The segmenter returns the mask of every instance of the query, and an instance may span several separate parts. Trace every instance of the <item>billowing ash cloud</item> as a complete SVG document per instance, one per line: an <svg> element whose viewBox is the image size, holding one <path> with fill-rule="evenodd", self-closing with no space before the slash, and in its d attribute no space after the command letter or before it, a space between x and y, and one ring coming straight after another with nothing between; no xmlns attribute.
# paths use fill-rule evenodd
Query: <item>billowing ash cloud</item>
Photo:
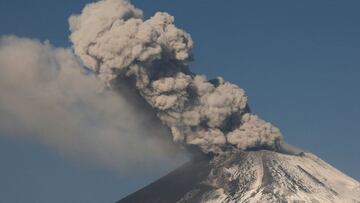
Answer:
<svg viewBox="0 0 360 203"><path fill-rule="evenodd" d="M278 129L250 112L247 103L247 98L243 89L220 78L209 80L204 76L191 73L187 64L192 56L191 51L193 46L193 42L189 34L174 25L174 18L167 13L159 12L149 19L143 20L142 11L136 8L125 0L103 0L86 6L81 14L70 18L70 29L72 33L70 37L76 54L80 57L84 64L96 73L112 88L121 88L123 84L128 84L138 92L154 110L163 123L169 128L175 141L200 147L204 152L220 153L223 149L232 148L246 149L260 146L272 148L283 138Z"/></svg>
<svg viewBox="0 0 360 203"><path fill-rule="evenodd" d="M123 170L129 168L134 171L134 165L141 163L143 167L156 165L174 157L169 155L173 146L170 147L171 139L166 140L169 133L166 128L146 111L138 111L135 104L126 97L108 90L103 82L83 68L70 49L56 48L47 43L40 43L39 41L11 36L0 37L0 135L18 136L35 136L41 141L67 155L74 155L105 167Z"/></svg>

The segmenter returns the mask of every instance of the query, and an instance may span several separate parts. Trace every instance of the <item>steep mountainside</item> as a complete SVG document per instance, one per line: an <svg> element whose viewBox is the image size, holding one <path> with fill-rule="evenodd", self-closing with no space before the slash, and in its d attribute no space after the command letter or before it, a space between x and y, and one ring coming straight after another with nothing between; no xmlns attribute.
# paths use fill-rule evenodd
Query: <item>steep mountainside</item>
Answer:
<svg viewBox="0 0 360 203"><path fill-rule="evenodd" d="M321 203L325 202L344 203L360 203L360 183L339 171L311 153L302 153L299 155L290 155L264 150L259 151L237 152L229 153L214 157L213 159L197 159L189 162L183 166L146 187L119 201L118 203L146 202L149 203L170 203L175 202L182 203L201 202L216 203L221 202L232 203L239 202L254 203L265 202L269 203L288 202L302 202Z"/></svg>

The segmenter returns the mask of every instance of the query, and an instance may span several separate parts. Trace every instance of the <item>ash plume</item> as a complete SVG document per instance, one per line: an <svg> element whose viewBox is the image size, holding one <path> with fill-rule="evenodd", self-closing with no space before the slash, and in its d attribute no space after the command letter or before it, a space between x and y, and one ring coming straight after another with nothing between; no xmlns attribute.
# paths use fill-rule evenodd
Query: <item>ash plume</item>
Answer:
<svg viewBox="0 0 360 203"><path fill-rule="evenodd" d="M191 149L200 149L205 153L219 154L232 149L243 150L257 148L277 149L283 139L279 129L251 113L244 90L238 86L228 82L220 77L210 80L204 76L192 73L188 66L192 59L193 42L190 35L174 25L174 17L161 11L144 21L142 12L125 0L103 0L86 6L80 15L71 16L69 20L71 33L70 38L74 48L57 48L46 42L13 36L0 36L0 135L19 136L31 135L42 142L64 154L69 154L122 171L128 168L133 170L138 163L148 166L155 166L170 159L175 163L183 161L183 157L177 155L178 146L173 141Z"/></svg>
<svg viewBox="0 0 360 203"><path fill-rule="evenodd" d="M174 25L174 17L165 12L158 12L149 19L143 19L142 11L134 7L128 0L103 0L88 5L84 8L81 14L70 17L71 39L75 53L80 57L84 64L105 81L110 88L119 89L133 88L154 110L159 118L170 130L174 141L198 147L205 153L220 153L227 149L237 148L243 150L258 147L276 148L277 144L283 139L279 129L250 112L244 90L238 86L224 80L220 77L209 81L205 76L192 73L188 65L192 58L193 42L189 34ZM122 84L129 84L124 88Z"/></svg>
<svg viewBox="0 0 360 203"><path fill-rule="evenodd" d="M0 136L34 137L41 142L65 155L78 158L78 160L85 160L84 164L93 164L126 173L129 169L133 173L140 163L144 167L156 167L161 163L176 164L184 158L177 155L171 140L167 139L169 132L165 127L143 108L140 112L127 96L111 91L93 74L86 70L70 49L52 47L48 42L42 43L36 40L11 36L0 37Z"/></svg>

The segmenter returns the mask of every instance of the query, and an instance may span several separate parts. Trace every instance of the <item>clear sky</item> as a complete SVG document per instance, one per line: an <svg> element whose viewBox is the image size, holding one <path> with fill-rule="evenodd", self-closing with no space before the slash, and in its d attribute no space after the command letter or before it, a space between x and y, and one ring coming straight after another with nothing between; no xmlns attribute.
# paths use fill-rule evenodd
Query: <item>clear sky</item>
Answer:
<svg viewBox="0 0 360 203"><path fill-rule="evenodd" d="M133 0L134 5L144 10L145 16L151 16L156 11L166 11L175 16L177 25L191 34L195 44L195 60L191 65L194 72L206 74L209 78L220 76L243 87L247 92L252 110L280 128L287 142L309 150L355 179L360 180L360 154L359 150L360 138L359 128L360 100L360 25L360 2L356 0L339 1L329 0L306 0L300 1L278 0L273 1L261 0L228 1L208 0L179 0L175 1L163 0L153 1ZM162 165L160 170L144 170L143 175L131 176L96 167L65 157L33 140L14 138L10 136L0 136L0 202L12 203L29 202L45 203L78 202L94 203L105 202L112 202L156 179L171 168ZM57 46L70 47L67 18L73 13L79 13L84 5L91 1L83 0L0 0L0 35L11 34L43 40L48 40Z"/></svg>

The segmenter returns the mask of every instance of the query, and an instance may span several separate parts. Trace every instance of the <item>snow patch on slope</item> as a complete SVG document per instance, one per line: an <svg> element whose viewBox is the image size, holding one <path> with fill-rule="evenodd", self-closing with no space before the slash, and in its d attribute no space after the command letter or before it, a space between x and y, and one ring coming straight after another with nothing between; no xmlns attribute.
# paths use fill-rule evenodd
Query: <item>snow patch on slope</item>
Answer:
<svg viewBox="0 0 360 203"><path fill-rule="evenodd" d="M223 156L215 157L211 164L213 168L209 177L214 188L222 188L222 194L216 198L210 199L203 199L203 202L227 202L225 203L240 202L254 203L261 202L318 202L351 203L360 202L360 184L355 180L347 176L309 152L301 156L293 156L267 151L255 151L235 154L228 154ZM216 193L220 193L215 189Z"/></svg>

